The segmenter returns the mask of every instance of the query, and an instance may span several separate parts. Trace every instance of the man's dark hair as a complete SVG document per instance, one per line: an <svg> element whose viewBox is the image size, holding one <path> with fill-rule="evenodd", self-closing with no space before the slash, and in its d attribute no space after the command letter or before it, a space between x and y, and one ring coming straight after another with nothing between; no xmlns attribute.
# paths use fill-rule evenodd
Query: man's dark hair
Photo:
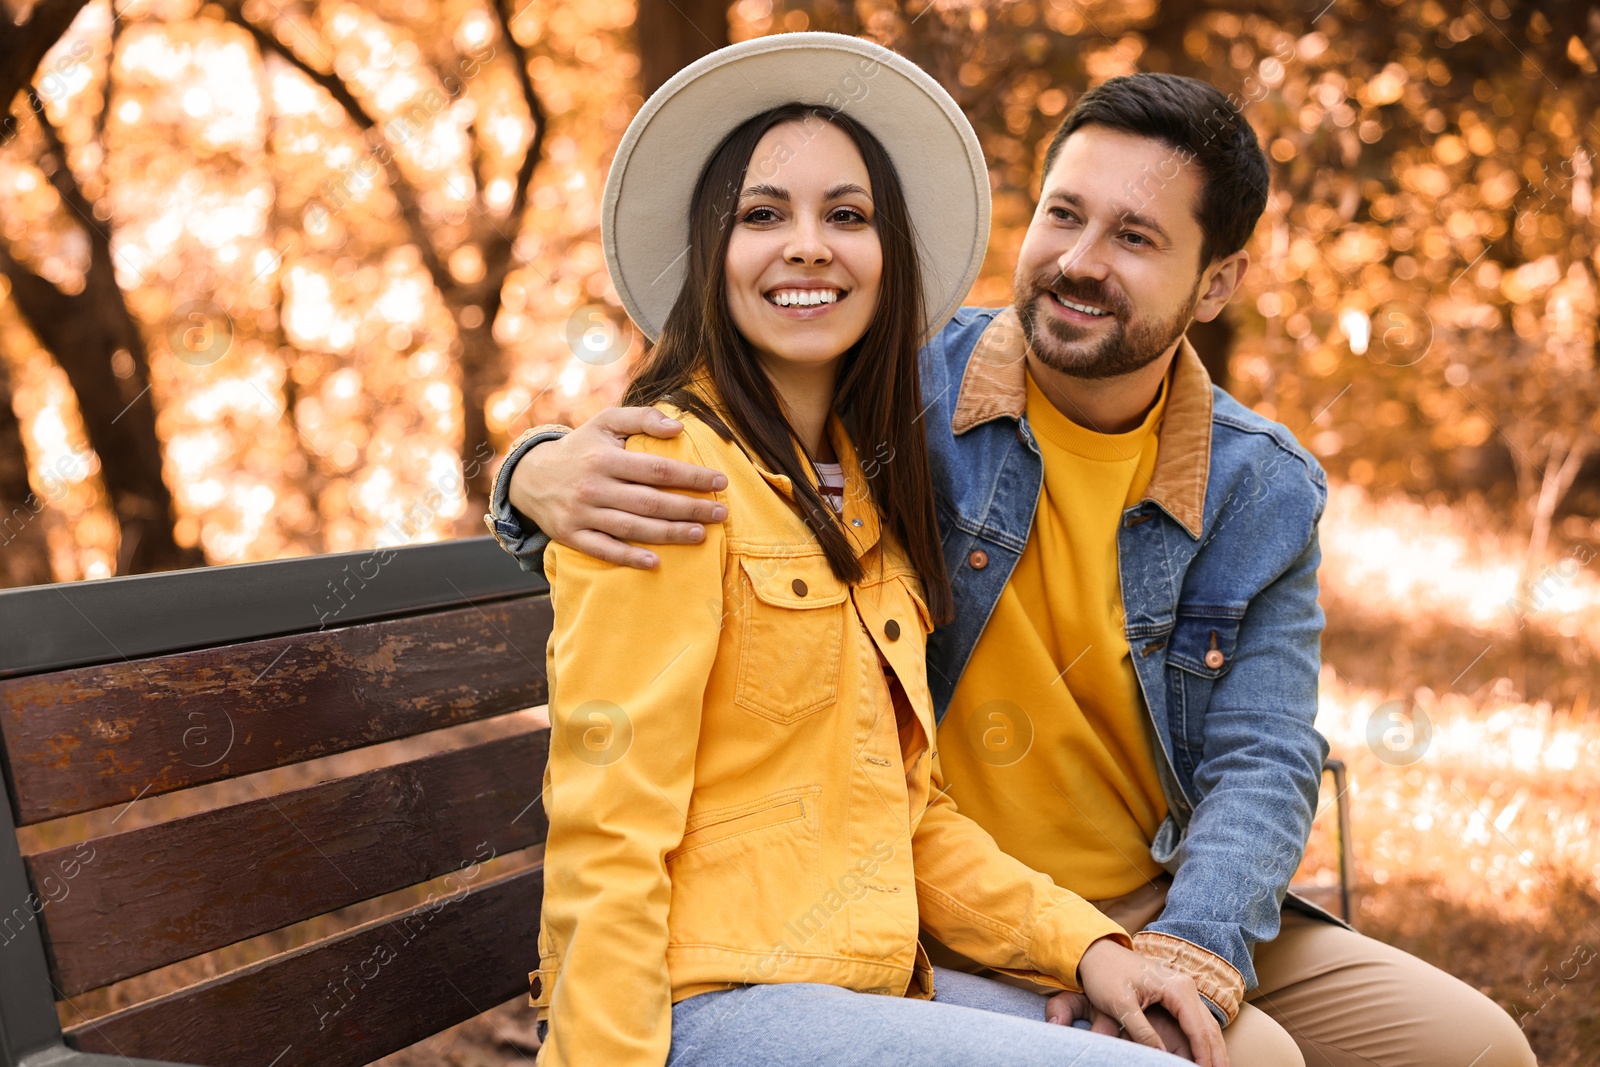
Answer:
<svg viewBox="0 0 1600 1067"><path fill-rule="evenodd" d="M1049 173L1066 138L1078 129L1093 124L1160 141L1175 150L1175 164L1198 166L1202 191L1195 215L1203 233L1200 268L1243 248L1266 206L1269 177L1268 165L1254 131L1233 102L1216 87L1198 79L1163 73L1139 73L1111 79L1083 95L1050 141L1045 158L1045 175ZM1151 177L1159 183L1176 176L1174 171Z"/></svg>

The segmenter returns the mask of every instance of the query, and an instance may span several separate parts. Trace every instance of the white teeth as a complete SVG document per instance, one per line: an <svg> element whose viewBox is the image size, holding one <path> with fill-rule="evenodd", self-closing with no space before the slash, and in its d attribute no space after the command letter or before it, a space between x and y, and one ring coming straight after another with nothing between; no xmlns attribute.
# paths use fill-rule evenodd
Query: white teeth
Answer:
<svg viewBox="0 0 1600 1067"><path fill-rule="evenodd" d="M837 290L807 290L792 289L788 290L777 290L770 294L770 299L776 304L783 307L796 306L810 306L835 303L843 295Z"/></svg>
<svg viewBox="0 0 1600 1067"><path fill-rule="evenodd" d="M1076 303L1061 297L1057 296L1057 299L1065 306L1079 312L1096 316L1102 316L1109 313L1105 310Z"/></svg>

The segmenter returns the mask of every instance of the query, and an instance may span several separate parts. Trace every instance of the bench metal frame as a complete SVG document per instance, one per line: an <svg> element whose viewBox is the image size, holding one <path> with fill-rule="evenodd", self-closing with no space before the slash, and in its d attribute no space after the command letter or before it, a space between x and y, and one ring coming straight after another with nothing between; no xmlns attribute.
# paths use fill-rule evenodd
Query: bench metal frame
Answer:
<svg viewBox="0 0 1600 1067"><path fill-rule="evenodd" d="M169 572L0 591L0 677L11 677L323 629L316 605L328 601L328 588L349 578L363 564L378 565L385 580L370 579L328 625L340 627L548 591L542 575L515 568L492 538L486 536L438 543ZM26 903L33 892L20 851L14 816L15 794L8 777L5 804L0 804L0 922L21 911L29 914L18 935L0 944L0 1067L189 1067L165 1062L86 1053L65 1046L38 916Z"/></svg>
<svg viewBox="0 0 1600 1067"><path fill-rule="evenodd" d="M1354 877L1352 850L1352 822L1346 765L1342 760L1330 758L1324 761L1323 772L1333 776L1335 791L1335 803L1338 825L1338 844L1341 916L1347 924L1354 925L1351 900Z"/></svg>

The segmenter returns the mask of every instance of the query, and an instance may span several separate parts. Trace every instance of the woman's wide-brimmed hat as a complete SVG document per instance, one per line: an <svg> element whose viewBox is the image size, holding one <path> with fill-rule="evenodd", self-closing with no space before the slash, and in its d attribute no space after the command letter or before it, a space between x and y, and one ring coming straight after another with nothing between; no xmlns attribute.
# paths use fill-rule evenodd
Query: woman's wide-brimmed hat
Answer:
<svg viewBox="0 0 1600 1067"><path fill-rule="evenodd" d="M700 173L725 137L749 119L791 101L842 111L872 132L891 157L907 200L918 246L929 337L954 315L978 275L988 239L991 212L988 178L979 141L958 106L933 78L910 61L874 43L835 33L805 32L762 37L723 48L684 68L650 97L624 134L608 176L602 203L602 241L612 281L631 320L653 341L658 338L687 274L690 204Z"/></svg>

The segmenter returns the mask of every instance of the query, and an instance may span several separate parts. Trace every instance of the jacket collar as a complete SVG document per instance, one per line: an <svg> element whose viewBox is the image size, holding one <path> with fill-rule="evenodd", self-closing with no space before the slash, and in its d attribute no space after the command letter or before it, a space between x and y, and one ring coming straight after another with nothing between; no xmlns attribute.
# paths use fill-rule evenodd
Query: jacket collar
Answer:
<svg viewBox="0 0 1600 1067"><path fill-rule="evenodd" d="M843 511L838 517L859 559L877 544L880 536L879 516L868 486L867 479L853 443L837 412L830 412L826 429L838 457L845 483ZM758 456L740 439L738 444L762 479L790 504L799 507L791 477L767 469ZM716 410L721 410L720 395L708 375L700 373L691 380L690 386ZM807 464L808 479L825 501L816 471Z"/></svg>
<svg viewBox="0 0 1600 1067"><path fill-rule="evenodd" d="M858 558L866 554L878 542L880 535L879 517L868 487L866 477L853 444L837 413L830 413L826 427L844 476L843 510L838 517ZM755 456L747 452L761 477L791 504L798 506L790 477L766 469ZM807 466L808 479L825 501L815 470Z"/></svg>
<svg viewBox="0 0 1600 1067"><path fill-rule="evenodd" d="M1201 537L1210 461L1213 399L1210 377L1188 339L1183 337L1175 356L1165 414L1160 428L1157 461L1144 499L1160 506L1194 538ZM1008 307L996 316L981 335L966 366L952 419L952 431L958 435L1002 415L1019 421L1026 411L1026 339L1016 309Z"/></svg>

